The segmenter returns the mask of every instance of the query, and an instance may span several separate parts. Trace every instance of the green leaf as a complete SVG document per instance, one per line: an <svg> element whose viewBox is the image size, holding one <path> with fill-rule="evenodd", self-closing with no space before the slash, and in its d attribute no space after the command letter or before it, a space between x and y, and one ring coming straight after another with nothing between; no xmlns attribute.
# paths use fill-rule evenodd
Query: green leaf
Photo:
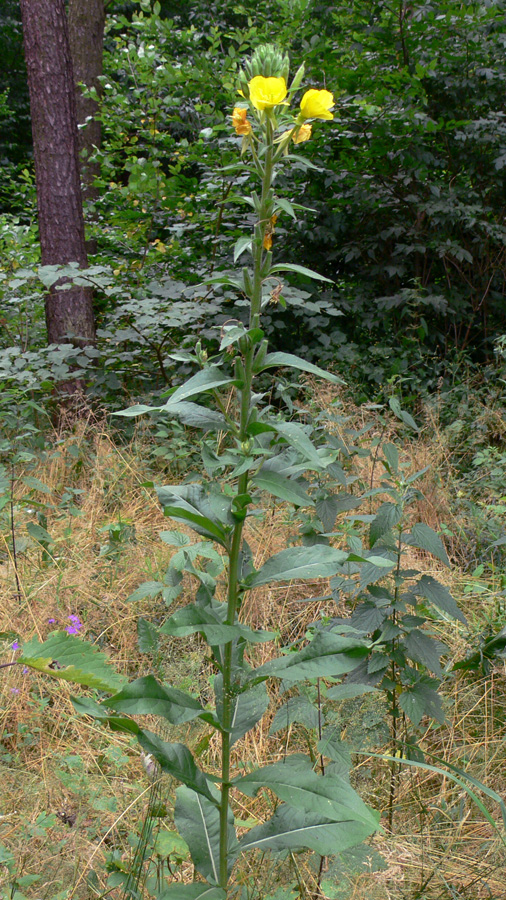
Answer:
<svg viewBox="0 0 506 900"><path fill-rule="evenodd" d="M176 520L189 524L197 533L218 543L224 547L228 547L228 532L233 526L233 520L230 513L231 502L229 498L215 491L209 491L199 484L167 486L156 488L157 495L166 515Z"/></svg>
<svg viewBox="0 0 506 900"><path fill-rule="evenodd" d="M228 376L217 366L212 365L203 369L190 378L173 393L168 400L164 408L168 409L181 401L186 400L190 397L214 390L219 387L226 385L233 384L235 380Z"/></svg>
<svg viewBox="0 0 506 900"><path fill-rule="evenodd" d="M257 724L263 716L267 709L270 701L265 684L263 683L248 688L233 696L231 718L229 733L230 733L231 745L241 738ZM218 721L222 724L222 705L223 701L222 678L221 674L215 677L214 684L216 699L216 712Z"/></svg>
<svg viewBox="0 0 506 900"><path fill-rule="evenodd" d="M166 719L172 724L180 724L197 718L204 710L200 703L190 695L182 691L160 685L153 676L149 675L139 678L125 686L121 691L105 701L107 706L119 712L131 715L158 715Z"/></svg>
<svg viewBox="0 0 506 900"><path fill-rule="evenodd" d="M300 453L303 458L307 460L310 465L316 471L320 471L325 468L326 462L324 458L320 456L317 449L308 436L306 432L305 427L294 422L275 422L276 432Z"/></svg>
<svg viewBox="0 0 506 900"><path fill-rule="evenodd" d="M251 252L252 244L252 240L250 236L241 236L236 242L234 246L234 264L238 259L247 249Z"/></svg>
<svg viewBox="0 0 506 900"><path fill-rule="evenodd" d="M343 850L361 842L379 826L376 821L370 825L351 819L332 823L316 813L308 813L285 804L281 804L272 818L263 825L252 828L240 842L239 847L242 852L255 848L277 852L288 850L310 849L322 856L332 856L336 849Z"/></svg>
<svg viewBox="0 0 506 900"><path fill-rule="evenodd" d="M465 624L467 620L457 605L447 588L442 585L431 576L423 575L414 587L413 590L417 596L422 596L451 617Z"/></svg>
<svg viewBox="0 0 506 900"><path fill-rule="evenodd" d="M416 432L419 433L420 429L410 414L401 408L400 403L397 397L391 397L389 400L389 406L396 416L400 420Z"/></svg>
<svg viewBox="0 0 506 900"><path fill-rule="evenodd" d="M114 671L106 656L90 643L72 635L63 632L52 634L43 644L35 639L24 645L17 662L58 679L85 686L107 691L115 691L125 683L126 678Z"/></svg>
<svg viewBox="0 0 506 900"><path fill-rule="evenodd" d="M147 597L152 598L156 597L164 589L164 582L144 582L130 594L126 601L127 602L133 602L144 599Z"/></svg>
<svg viewBox="0 0 506 900"><path fill-rule="evenodd" d="M398 524L402 517L402 509L398 506L390 502L385 502L380 507L370 526L370 546L373 547L376 542L385 534Z"/></svg>
<svg viewBox="0 0 506 900"><path fill-rule="evenodd" d="M379 817L367 807L349 783L334 774L317 775L308 759L299 755L286 758L286 761L260 768L245 776L234 780L234 786L252 798L262 787L267 787L290 806L307 813L315 813L332 822L358 822L365 826L364 837L376 830Z"/></svg>
<svg viewBox="0 0 506 900"><path fill-rule="evenodd" d="M192 790L184 784L176 790L176 801L174 815L174 821L179 832L188 845L195 868L212 884L216 884L219 880L220 817L218 806L219 802L219 793L215 790L212 802ZM235 858L237 842L233 822L233 814L229 807L228 812L228 842L230 850L228 866L230 872Z"/></svg>
<svg viewBox="0 0 506 900"><path fill-rule="evenodd" d="M269 736L289 727L294 723L302 724L306 729L317 729L320 721L318 710L307 698L300 696L295 696L288 699L277 711L272 721L269 731Z"/></svg>
<svg viewBox="0 0 506 900"><path fill-rule="evenodd" d="M290 479L271 469L266 469L262 468L251 479L252 483L262 490L284 501L299 507L303 507L314 506L314 503L304 489L297 481Z"/></svg>
<svg viewBox="0 0 506 900"><path fill-rule="evenodd" d="M271 268L270 273L273 274L284 271L291 271L308 277L312 279L329 283L333 283L332 280L306 267L295 264L277 264Z"/></svg>
<svg viewBox="0 0 506 900"><path fill-rule="evenodd" d="M271 660L255 670L255 675L263 677L275 676L289 683L297 681L319 677L335 677L352 671L369 652L369 646L366 642L356 638L346 637L329 632L318 632L311 642L299 652L293 653Z"/></svg>
<svg viewBox="0 0 506 900"><path fill-rule="evenodd" d="M262 363L262 368L258 371L263 371L269 368L285 366L316 375L334 384L344 384L343 380L337 376L290 353L278 352L273 352L266 355Z"/></svg>
<svg viewBox="0 0 506 900"><path fill-rule="evenodd" d="M397 448L394 444L388 443L383 445L382 446L382 451L386 461L391 470L393 474L398 474L399 468L399 457Z"/></svg>
<svg viewBox="0 0 506 900"><path fill-rule="evenodd" d="M209 409L201 405L192 402L184 401L173 403L170 400L162 409L163 413L168 413L170 417L175 417L184 424L190 427L199 428L209 431L228 431L228 424L225 418L220 412Z"/></svg>
<svg viewBox="0 0 506 900"><path fill-rule="evenodd" d="M416 523L412 528L411 533L403 535L403 539L405 543L430 553L438 559L449 568L450 563L444 546L441 539L432 528L423 523Z"/></svg>
<svg viewBox="0 0 506 900"><path fill-rule="evenodd" d="M33 476L23 476L21 480L24 484L33 489L42 493L48 494L52 494L52 488L45 484L37 478Z"/></svg>
<svg viewBox="0 0 506 900"><path fill-rule="evenodd" d="M137 622L137 634L139 651L142 653L153 654L157 654L159 643L159 633L158 628L146 619L140 616Z"/></svg>
<svg viewBox="0 0 506 900"><path fill-rule="evenodd" d="M302 546L286 549L269 558L259 571L251 575L245 580L248 588L256 587L274 581L285 581L309 579L319 579L329 577L341 571L342 566L348 557L348 553L326 545L319 544L309 547Z"/></svg>
<svg viewBox="0 0 506 900"><path fill-rule="evenodd" d="M441 676L442 672L440 662L440 657L446 648L439 642L432 638L424 632L418 629L413 629L405 638L405 644L409 657L425 666L437 676Z"/></svg>
<svg viewBox="0 0 506 900"><path fill-rule="evenodd" d="M45 545L53 544L54 540L46 529L39 525L35 523L29 522L26 527L29 534L33 538L39 543Z"/></svg>
<svg viewBox="0 0 506 900"><path fill-rule="evenodd" d="M328 699L340 701L355 698L366 693L374 692L378 692L378 688L365 684L339 684L328 689L326 695Z"/></svg>
<svg viewBox="0 0 506 900"><path fill-rule="evenodd" d="M199 882L195 882L190 884L174 883L157 894L157 900L226 900L226 895L225 891L218 887Z"/></svg>
<svg viewBox="0 0 506 900"><path fill-rule="evenodd" d="M424 714L436 719L439 723L444 724L445 720L445 716L442 707L441 698L435 689L426 684L419 682L403 691L399 696L399 705L403 711L416 726L418 726Z"/></svg>
<svg viewBox="0 0 506 900"><path fill-rule="evenodd" d="M167 772L194 792L206 798L217 807L219 806L219 797L213 785L209 783L205 775L196 765L190 750L184 745L180 743L167 743L157 735L148 731L140 730L137 738L143 749L154 757L159 764L163 771ZM184 840L188 839L183 834Z"/></svg>

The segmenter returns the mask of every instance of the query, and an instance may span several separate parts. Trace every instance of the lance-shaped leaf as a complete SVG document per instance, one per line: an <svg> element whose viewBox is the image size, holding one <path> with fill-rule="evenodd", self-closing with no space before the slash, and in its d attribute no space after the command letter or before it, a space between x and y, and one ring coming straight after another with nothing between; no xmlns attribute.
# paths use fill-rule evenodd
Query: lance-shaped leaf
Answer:
<svg viewBox="0 0 506 900"><path fill-rule="evenodd" d="M233 525L233 520L230 513L231 502L229 498L215 491L206 491L203 486L196 484L184 485L166 486L155 489L165 514L176 520L190 525L197 533L218 543L226 548L228 544L227 536Z"/></svg>
<svg viewBox="0 0 506 900"><path fill-rule="evenodd" d="M261 683L246 689L232 697L231 704L232 708L229 732L231 745L251 730L263 716L269 705L269 698L265 684ZM221 675L216 675L214 681L214 686L216 698L216 717L223 727L223 680Z"/></svg>
<svg viewBox="0 0 506 900"><path fill-rule="evenodd" d="M307 462L309 467L317 471L323 470L333 459L320 455L316 447L307 435L305 427L295 422L275 422L276 432L283 437L289 444L295 448L298 452Z"/></svg>
<svg viewBox="0 0 506 900"><path fill-rule="evenodd" d="M218 411L209 409L199 404L187 401L177 402L173 402L169 401L162 409L163 412L168 413L170 417L174 417L184 424L195 428L199 428L209 431L228 431L229 427L225 417Z"/></svg>
<svg viewBox="0 0 506 900"><path fill-rule="evenodd" d="M369 646L367 642L353 637L347 637L328 632L318 632L314 638L303 650L274 659L255 669L255 676L267 677L272 676L281 678L287 682L292 682L320 677L335 677L349 672L356 668L369 651Z"/></svg>
<svg viewBox="0 0 506 900"><path fill-rule="evenodd" d="M107 699L106 705L116 711L133 715L159 715L166 719L172 724L180 724L196 718L205 711L200 703L190 695L182 691L160 685L153 675L139 678L127 685L118 693Z"/></svg>
<svg viewBox="0 0 506 900"><path fill-rule="evenodd" d="M298 810L318 814L329 821L340 822L359 822L366 826L368 834L376 829L378 820L376 815L368 808L348 782L334 774L318 775L312 768L308 759L297 755L279 763L261 768L234 781L234 785L249 796L254 796L263 786L271 789L279 798Z"/></svg>
<svg viewBox="0 0 506 900"><path fill-rule="evenodd" d="M196 793L187 786L183 785L177 789L174 816L175 823L179 832L188 845L194 866L212 885L219 881L220 821L219 806L219 793L215 789L212 802L201 795ZM237 853L237 844L232 811L228 809L228 843L230 850L228 862L228 867L230 872Z"/></svg>
<svg viewBox="0 0 506 900"><path fill-rule="evenodd" d="M227 611L225 604L217 604L214 608L210 605L196 604L189 604L175 612L160 629L160 633L180 637L184 637L197 632L203 634L208 642L214 646L226 643L241 638L251 643L259 643L274 639L277 634L261 630L254 630L247 626L237 622L233 625L224 624L223 620Z"/></svg>
<svg viewBox="0 0 506 900"><path fill-rule="evenodd" d="M335 384L344 384L343 380L336 375L313 364L308 362L293 354L281 352L273 352L266 355L262 362L262 365L259 371L263 371L269 368L288 367L292 368L315 375L328 381Z"/></svg>
<svg viewBox="0 0 506 900"><path fill-rule="evenodd" d="M434 605L453 618L458 620L466 625L466 618L460 610L447 588L442 585L431 576L423 575L414 587L413 590L416 595L421 596L433 603Z"/></svg>
<svg viewBox="0 0 506 900"><path fill-rule="evenodd" d="M261 568L246 579L247 588L250 588L276 581L284 581L325 578L337 574L348 557L348 553L326 545L318 544L308 547L300 547L288 548L269 558Z"/></svg>
<svg viewBox="0 0 506 900"><path fill-rule="evenodd" d="M116 691L126 682L126 678L114 671L105 654L89 643L65 632L51 634L45 642L41 643L35 639L24 645L17 662L23 665L37 670L56 678L85 686L107 691Z"/></svg>
<svg viewBox="0 0 506 900"><path fill-rule="evenodd" d="M310 849L322 856L333 856L337 849L341 851L361 842L378 827L377 822L367 825L363 822L352 818L338 822L332 822L315 813L308 813L285 804L281 804L272 818L263 825L253 827L240 842L239 849L244 852L254 848L274 851Z"/></svg>
<svg viewBox="0 0 506 900"><path fill-rule="evenodd" d="M296 506L303 507L314 506L314 502L298 482L283 475L273 470L262 468L251 479L252 483L259 488L286 502L291 503Z"/></svg>
<svg viewBox="0 0 506 900"><path fill-rule="evenodd" d="M332 279L325 277L311 269L297 264L285 264L281 263L274 266L270 269L270 274L274 274L283 271L292 271L303 275L312 279L330 283L332 283Z"/></svg>
<svg viewBox="0 0 506 900"><path fill-rule="evenodd" d="M234 383L234 379L226 375L217 365L211 365L198 372L177 389L170 397L165 405L168 409L178 402L203 393L214 390L222 386Z"/></svg>
<svg viewBox="0 0 506 900"><path fill-rule="evenodd" d="M194 882L190 884L174 883L157 894L157 900L226 900L226 895L225 891L218 887L209 885L201 882Z"/></svg>
<svg viewBox="0 0 506 900"><path fill-rule="evenodd" d="M190 750L184 745L180 743L168 743L154 733L141 729L137 738L143 749L154 757L162 769L203 797L207 798L212 804L219 805L219 798L213 785L209 783L205 775L196 765Z"/></svg>

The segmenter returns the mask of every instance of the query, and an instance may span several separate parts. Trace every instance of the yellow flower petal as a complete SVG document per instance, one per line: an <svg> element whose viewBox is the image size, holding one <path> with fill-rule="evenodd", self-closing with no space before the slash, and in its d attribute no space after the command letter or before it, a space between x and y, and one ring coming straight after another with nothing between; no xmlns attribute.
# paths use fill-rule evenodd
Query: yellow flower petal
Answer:
<svg viewBox="0 0 506 900"><path fill-rule="evenodd" d="M237 134L240 135L247 135L251 133L252 127L250 123L247 119L247 109L241 108L235 108L231 116L233 125Z"/></svg>
<svg viewBox="0 0 506 900"><path fill-rule="evenodd" d="M316 119L332 120L334 117L330 110L334 105L334 99L333 94L325 90L309 89L302 98L300 106L300 114L303 119L318 118Z"/></svg>
<svg viewBox="0 0 506 900"><path fill-rule="evenodd" d="M308 124L302 124L294 134L292 138L295 144L307 141L311 138L312 130L312 126Z"/></svg>
<svg viewBox="0 0 506 900"><path fill-rule="evenodd" d="M250 100L252 104L256 109L261 110L270 109L283 102L287 94L287 89L285 79L281 77L266 77L259 75L253 78L249 83Z"/></svg>

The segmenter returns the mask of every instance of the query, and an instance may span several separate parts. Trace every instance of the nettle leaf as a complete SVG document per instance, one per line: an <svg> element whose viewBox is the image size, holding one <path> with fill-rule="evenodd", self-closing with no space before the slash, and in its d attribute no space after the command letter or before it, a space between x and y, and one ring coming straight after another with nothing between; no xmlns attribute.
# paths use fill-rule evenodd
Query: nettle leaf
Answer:
<svg viewBox="0 0 506 900"><path fill-rule="evenodd" d="M414 587L413 592L418 596L422 596L451 617L465 624L467 621L465 617L458 607L455 601L449 592L447 588L442 585L431 576L423 575Z"/></svg>
<svg viewBox="0 0 506 900"><path fill-rule="evenodd" d="M232 707L229 734L230 732L231 745L241 738L248 732L260 721L267 709L270 701L265 684L261 683L248 688L232 697ZM221 674L214 677L214 685L216 700L216 713L218 721L222 724L223 696L222 686L223 680Z"/></svg>
<svg viewBox="0 0 506 900"><path fill-rule="evenodd" d="M328 381L335 384L344 384L343 380L337 376L313 364L308 362L297 356L289 353L279 352L273 352L266 355L262 363L260 371L264 371L269 368L288 367L292 368L315 375Z"/></svg>
<svg viewBox="0 0 506 900"><path fill-rule="evenodd" d="M430 553L438 559L445 565L449 567L450 563L445 548L441 539L432 528L423 523L416 523L409 534L403 534L403 539L405 543Z"/></svg>
<svg viewBox="0 0 506 900"><path fill-rule="evenodd" d="M283 581L326 578L337 574L348 557L348 553L326 545L318 544L310 547L304 547L288 548L269 558L263 566L255 573L246 579L248 589L274 581Z"/></svg>
<svg viewBox="0 0 506 900"><path fill-rule="evenodd" d="M392 473L398 474L399 468L399 456L397 448L394 444L389 443L382 445L382 451L386 462Z"/></svg>
<svg viewBox="0 0 506 900"><path fill-rule="evenodd" d="M413 660L420 663L426 667L437 676L441 676L442 672L440 662L440 657L447 649L444 645L437 641L421 630L414 629L406 636L404 641L409 657Z"/></svg>
<svg viewBox="0 0 506 900"><path fill-rule="evenodd" d="M277 711L272 721L269 731L269 735L271 735L288 728L295 723L301 724L308 729L317 729L319 724L319 718L318 709L307 698L300 696L296 696L288 699Z"/></svg>
<svg viewBox="0 0 506 900"><path fill-rule="evenodd" d="M343 701L349 699L353 699L366 693L378 692L378 688L370 685L362 684L347 684L339 684L328 689L326 693L327 698L332 700Z"/></svg>
<svg viewBox="0 0 506 900"><path fill-rule="evenodd" d="M133 602L147 598L153 598L162 592L164 586L164 582L144 582L129 595L126 602Z"/></svg>
<svg viewBox="0 0 506 900"><path fill-rule="evenodd" d="M152 623L148 620L141 616L139 616L137 623L137 634L139 651L142 653L153 654L157 654L159 643L159 632L157 626Z"/></svg>
<svg viewBox="0 0 506 900"><path fill-rule="evenodd" d="M116 691L128 680L114 670L108 661L107 656L90 643L65 632L53 633L46 641L42 643L34 639L23 646L18 663L56 678L73 683L106 691Z"/></svg>
<svg viewBox="0 0 506 900"><path fill-rule="evenodd" d="M161 685L153 676L149 675L139 678L125 686L121 691L105 701L106 706L117 711L131 715L158 715L166 719L172 724L180 724L197 718L204 710L200 703L190 695L182 691Z"/></svg>
<svg viewBox="0 0 506 900"><path fill-rule="evenodd" d="M272 676L280 678L289 683L320 677L335 677L352 671L369 652L369 646L366 642L355 638L338 635L331 632L318 632L312 641L299 652L289 654L272 660L255 670L255 676L267 677Z"/></svg>
<svg viewBox="0 0 506 900"><path fill-rule="evenodd" d="M263 468L252 477L251 482L259 488L284 501L292 504L298 507L303 507L314 506L314 502L298 482L283 475L273 470Z"/></svg>
<svg viewBox="0 0 506 900"><path fill-rule="evenodd" d="M206 798L190 789L186 784L176 789L176 801L174 813L174 821L179 832L188 845L194 866L211 884L216 884L219 880L220 818L219 807L219 794L214 788L214 796L211 802ZM232 811L228 809L228 842L230 849L228 864L230 872L237 852L237 841L233 821Z"/></svg>
<svg viewBox="0 0 506 900"><path fill-rule="evenodd" d="M437 720L440 724L444 724L445 720L445 716L442 706L441 698L437 691L426 684L420 682L404 690L399 696L399 704L401 708L415 726L418 726L423 716L427 715Z"/></svg>
<svg viewBox="0 0 506 900"><path fill-rule="evenodd" d="M402 509L398 506L390 502L385 502L380 507L370 526L370 546L373 547L376 542L386 533L390 531L394 526L398 524L402 517Z"/></svg>
<svg viewBox="0 0 506 900"><path fill-rule="evenodd" d="M27 530L31 537L39 543L45 545L53 544L54 540L46 529L39 525L35 523L29 522L26 526Z"/></svg>

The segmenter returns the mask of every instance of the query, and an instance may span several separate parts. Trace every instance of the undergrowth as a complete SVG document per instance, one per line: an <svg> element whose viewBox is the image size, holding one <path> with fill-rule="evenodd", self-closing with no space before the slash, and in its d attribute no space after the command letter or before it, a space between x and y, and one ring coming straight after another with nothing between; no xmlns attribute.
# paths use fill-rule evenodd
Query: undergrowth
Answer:
<svg viewBox="0 0 506 900"><path fill-rule="evenodd" d="M0 639L5 662L15 657L11 644L34 635L43 640L53 628L75 628L109 654L119 672L134 677L154 673L165 683L188 690L207 703L212 673L202 640L164 639L163 653L154 650L138 627L138 619L162 623L167 613L158 599L127 600L143 581L156 581L165 572L173 550L158 540L166 522L150 489L142 486L162 467L174 479L180 464L153 454L152 444L140 430L129 444L114 443L104 427L78 422L66 432L47 438L42 459L17 461L13 512L18 552L16 560L21 597L16 587L9 504L2 511ZM167 776L149 777L135 741L122 734L101 731L95 724L76 716L70 701L71 687L13 666L2 671L0 762L3 801L0 822L0 896L11 899L121 897L141 838L145 844L146 898L155 883L177 869L183 878L192 876L187 849L175 832L172 817L174 784ZM238 871L237 884L249 898L261 896L266 885L271 893L311 898L320 883L321 894L331 900L457 900L501 900L506 876L504 849L492 827L456 782L421 769L400 766L393 833L381 832L368 845L341 855L331 871L317 872L309 854L288 854L274 877L268 859L255 855ZM447 761L498 792L502 789L506 740L505 671L501 658L493 658L487 671L450 671L452 662L465 659L468 648L506 625L503 580L492 556L480 570L466 565L465 525L455 495L454 448L444 427L438 429L433 410L426 410L427 428L403 446L410 471L428 466L415 516L441 532L445 523L447 544L457 565L445 571L422 551L412 550L415 565L445 581L467 615L468 630L449 620L432 622L433 632L450 648L443 688L445 725L424 718L417 743L428 762ZM324 705L328 723L356 750L353 784L374 808L387 809L390 766L379 757L388 747L384 700L369 694ZM342 612L314 585L315 601L300 603L308 589L293 583L255 589L244 602L243 621L255 627L279 629L284 646L301 639L316 620ZM319 722L301 716L286 729L272 727L276 708L287 698L271 695L271 714L234 747L234 761L238 766L265 765L283 758L289 743L305 752L316 744ZM296 537L302 522L280 502L262 520L255 520L247 535L256 563L285 544L287 530ZM202 722L172 727L171 739L184 740L208 766L218 768L220 745ZM346 425L359 432L372 421L360 442L365 450L378 435L392 437L396 425L389 419L374 419L374 412L340 402ZM274 799L266 790L255 798L245 798L237 817L246 824L263 821ZM371 486L380 477L373 453L355 458L357 480ZM34 516L33 500L44 503L48 546L25 531ZM144 825L156 791L158 807L147 839ZM255 646L256 665L269 659L269 643ZM47 488L37 493L21 480L27 472ZM312 395L312 403L321 408L330 400L328 389ZM190 596L190 581L187 575L181 600ZM61 506L65 491L73 505Z"/></svg>

